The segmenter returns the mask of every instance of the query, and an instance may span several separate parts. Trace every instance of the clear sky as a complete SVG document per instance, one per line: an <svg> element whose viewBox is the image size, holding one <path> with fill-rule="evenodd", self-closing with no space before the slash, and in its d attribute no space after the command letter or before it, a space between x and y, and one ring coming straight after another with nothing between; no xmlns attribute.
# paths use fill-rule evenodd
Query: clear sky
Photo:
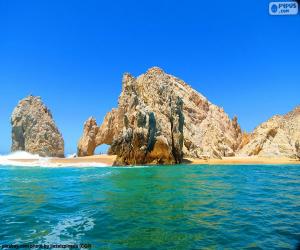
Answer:
<svg viewBox="0 0 300 250"><path fill-rule="evenodd" d="M41 96L45 104L51 109L55 120L65 140L66 153L76 152L76 145L81 134L84 121L90 116L95 116L100 123L106 112L117 105L117 100L121 90L121 80L123 72L129 72L136 76L146 71L149 67L158 66L170 73L184 80L214 103L223 107L230 117L237 115L243 129L249 131L273 115L288 112L300 103L300 16L268 16L268 1L264 0L240 1L217 1L131 0L122 1L60 0L1 0L0 5L0 153L9 153L11 142L10 114L19 100L30 94Z"/></svg>

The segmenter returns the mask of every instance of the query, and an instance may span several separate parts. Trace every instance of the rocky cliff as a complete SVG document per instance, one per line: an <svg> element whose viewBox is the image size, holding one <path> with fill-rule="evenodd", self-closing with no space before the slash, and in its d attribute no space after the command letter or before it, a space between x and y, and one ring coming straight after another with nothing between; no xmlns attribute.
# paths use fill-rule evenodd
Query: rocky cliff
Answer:
<svg viewBox="0 0 300 250"><path fill-rule="evenodd" d="M220 158L224 156L233 156L242 139L242 134L236 118L230 119L223 109L211 103L203 96L181 80L171 75L165 73L162 69L155 67L150 69L145 73L136 78L127 73L123 75L123 84L118 107L107 114L101 126L97 127L95 120L91 118L84 124L84 132L78 144L78 155L92 155L96 146L106 143L111 145L109 152L117 155L117 164L167 163L177 163L182 161L182 155L201 158Z"/></svg>
<svg viewBox="0 0 300 250"><path fill-rule="evenodd" d="M61 134L55 124L50 111L43 103L39 97L29 96L20 101L14 110L11 117L12 133L12 144L11 151L24 151L42 156L55 157L64 157L64 142Z"/></svg>
<svg viewBox="0 0 300 250"><path fill-rule="evenodd" d="M300 107L298 107L285 115L277 115L273 117L267 121L258 126L248 137L247 141L239 151L238 155L245 156L253 156L270 157L274 158L277 157L281 157L296 158L299 153L298 146L300 139Z"/></svg>

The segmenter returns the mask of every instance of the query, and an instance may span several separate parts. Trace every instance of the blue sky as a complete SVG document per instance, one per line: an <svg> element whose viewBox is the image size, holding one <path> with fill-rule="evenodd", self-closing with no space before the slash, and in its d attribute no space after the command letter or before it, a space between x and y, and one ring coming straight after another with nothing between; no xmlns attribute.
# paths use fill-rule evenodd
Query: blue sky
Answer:
<svg viewBox="0 0 300 250"><path fill-rule="evenodd" d="M19 100L30 94L41 96L45 104L51 109L56 122L64 137L66 153L75 152L77 142L81 134L84 121L91 115L101 122L106 112L117 105L117 100L121 90L121 80L123 72L129 72L136 76L146 71L149 67L158 66L170 73L184 80L214 103L223 107L230 116L237 115L243 129L249 131L273 115L288 112L300 103L300 48L300 16L268 16L268 1L263 0L241 1L173 1L156 0L148 1L134 0L118 1L35 0L22 1L10 0L2 0L0 7L0 153L9 153L11 142L10 114Z"/></svg>

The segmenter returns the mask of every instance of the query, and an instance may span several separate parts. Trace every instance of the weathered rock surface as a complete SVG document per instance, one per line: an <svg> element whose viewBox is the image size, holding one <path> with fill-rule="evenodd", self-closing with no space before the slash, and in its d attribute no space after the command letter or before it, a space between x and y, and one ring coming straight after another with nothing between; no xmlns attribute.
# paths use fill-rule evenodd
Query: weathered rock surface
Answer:
<svg viewBox="0 0 300 250"><path fill-rule="evenodd" d="M11 117L12 133L12 144L11 151L24 151L42 156L53 157L64 157L64 142L61 134L55 124L50 111L43 103L39 97L29 96L20 101L14 110Z"/></svg>
<svg viewBox="0 0 300 250"><path fill-rule="evenodd" d="M96 120L92 117L91 117L85 122L84 127L83 135L81 138L78 144L78 150L77 154L81 156L86 156L93 155L96 147L96 137L99 128L97 126Z"/></svg>
<svg viewBox="0 0 300 250"><path fill-rule="evenodd" d="M278 157L282 157L295 158L299 155L298 144L300 141L300 106L285 115L277 115L272 117L272 118L258 126L249 136L247 141L244 146L240 149L238 154L242 156L249 156L272 157L270 158Z"/></svg>
<svg viewBox="0 0 300 250"><path fill-rule="evenodd" d="M90 133L85 131L78 145L78 155L85 155L93 154L92 150L87 154L87 147L93 148L104 143L111 145L110 153L118 155L116 164L164 163L176 163L181 162L183 156L198 157L219 158L225 156L233 156L241 141L242 134L236 118L230 120L228 116L222 109L211 103L203 96L181 80L171 75L165 73L162 69L155 67L150 69L145 73L136 78L126 73L123 78L123 87L118 107L107 114L102 124L99 128L96 136L88 146L81 142L88 141L85 136Z"/></svg>

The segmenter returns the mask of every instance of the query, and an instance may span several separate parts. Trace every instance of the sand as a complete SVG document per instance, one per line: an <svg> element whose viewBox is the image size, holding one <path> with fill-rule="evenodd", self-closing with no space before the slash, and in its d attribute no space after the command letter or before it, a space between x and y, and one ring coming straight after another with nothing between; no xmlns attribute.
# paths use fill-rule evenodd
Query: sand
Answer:
<svg viewBox="0 0 300 250"><path fill-rule="evenodd" d="M249 165L254 164L252 165L258 164L262 165L269 164L275 165L286 164L299 164L300 166L300 161L292 159L286 158L272 158L250 157L225 157L222 159L209 159L205 160L201 159L185 158L183 164L204 165L242 165L246 164ZM72 165L76 166L93 165L101 164L104 166L112 166L114 161L115 161L116 157L115 155L108 155L104 154L102 155L97 155L84 157L68 158L49 158L47 162L51 165L51 164L61 166L72 166ZM14 162L30 164L38 161L35 159L12 159Z"/></svg>
<svg viewBox="0 0 300 250"><path fill-rule="evenodd" d="M114 161L115 161L116 156L114 155L108 155L102 154L104 155L97 155L84 157L68 158L43 158L36 160L38 159L15 159L11 158L10 161L16 163L20 164L24 163L24 165L43 165L48 166L46 165L53 166L86 166L84 165L90 166L97 165L108 166L112 166Z"/></svg>
<svg viewBox="0 0 300 250"><path fill-rule="evenodd" d="M105 164L109 166L113 165L114 160L115 162L116 156L114 155L108 155L104 154L102 155L98 155L82 157L70 158L54 158L49 161L55 163L59 163L63 164L66 163L70 164L75 163L75 164L94 163L100 163Z"/></svg>
<svg viewBox="0 0 300 250"><path fill-rule="evenodd" d="M206 165L204 164L213 165L244 165L242 164L251 165L257 165L255 164L263 165L267 165L271 164L273 165L292 164L299 164L300 166L300 161L298 160L287 158L273 158L253 157L225 157L221 159L209 159L205 160L199 159L185 158L184 161L189 164L193 164Z"/></svg>

